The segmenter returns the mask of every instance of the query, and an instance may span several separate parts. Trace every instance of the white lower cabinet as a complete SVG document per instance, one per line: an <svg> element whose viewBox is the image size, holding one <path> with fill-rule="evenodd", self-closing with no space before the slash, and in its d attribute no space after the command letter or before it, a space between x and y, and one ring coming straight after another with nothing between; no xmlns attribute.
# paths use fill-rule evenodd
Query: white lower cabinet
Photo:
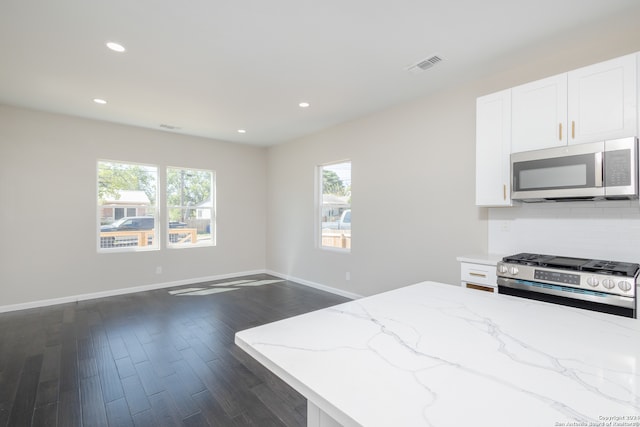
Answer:
<svg viewBox="0 0 640 427"><path fill-rule="evenodd" d="M460 261L461 275L461 286L467 288L483 291L492 292L497 292L497 285L496 266L498 261L502 259L501 255L491 255L469 256L461 256L456 259Z"/></svg>

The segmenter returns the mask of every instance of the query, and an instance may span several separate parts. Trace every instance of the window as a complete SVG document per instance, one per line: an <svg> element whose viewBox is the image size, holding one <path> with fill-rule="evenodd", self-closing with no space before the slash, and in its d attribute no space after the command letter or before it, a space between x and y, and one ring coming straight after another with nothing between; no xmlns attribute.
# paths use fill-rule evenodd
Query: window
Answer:
<svg viewBox="0 0 640 427"><path fill-rule="evenodd" d="M116 220L122 218L126 216L137 216L138 214L138 209L134 207L135 208L124 208L116 207L118 208L114 208L114 217Z"/></svg>
<svg viewBox="0 0 640 427"><path fill-rule="evenodd" d="M154 249L158 249L157 229L155 222L157 215L157 168L153 166L112 161L98 161L97 173L98 191L98 219L99 251Z"/></svg>
<svg viewBox="0 0 640 427"><path fill-rule="evenodd" d="M168 247L184 247L211 246L215 245L215 175L213 171L168 167L167 174Z"/></svg>
<svg viewBox="0 0 640 427"><path fill-rule="evenodd" d="M324 165L319 167L319 176L321 200L319 201L320 209L320 246L324 248L336 248L350 250L351 246L351 161Z"/></svg>

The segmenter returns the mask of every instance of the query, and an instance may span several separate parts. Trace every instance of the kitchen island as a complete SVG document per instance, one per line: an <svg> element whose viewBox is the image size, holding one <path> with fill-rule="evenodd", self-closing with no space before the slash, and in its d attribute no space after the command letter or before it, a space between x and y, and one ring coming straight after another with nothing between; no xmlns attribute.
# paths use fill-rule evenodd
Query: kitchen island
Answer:
<svg viewBox="0 0 640 427"><path fill-rule="evenodd" d="M238 345L304 396L308 402L308 426L550 426L640 426L640 320L627 318L501 295L485 293L435 282L424 282L239 332L234 339Z"/></svg>

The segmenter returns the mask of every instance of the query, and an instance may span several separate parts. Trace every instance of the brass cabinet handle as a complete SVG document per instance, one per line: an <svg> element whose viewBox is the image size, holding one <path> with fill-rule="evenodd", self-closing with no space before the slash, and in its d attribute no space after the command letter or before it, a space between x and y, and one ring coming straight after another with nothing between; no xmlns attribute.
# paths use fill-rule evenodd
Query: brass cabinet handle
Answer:
<svg viewBox="0 0 640 427"><path fill-rule="evenodd" d="M506 200L507 199L506 190L506 184L503 184L503 200Z"/></svg>
<svg viewBox="0 0 640 427"><path fill-rule="evenodd" d="M575 121L572 121L572 131L571 129L572 135L572 139L575 139Z"/></svg>
<svg viewBox="0 0 640 427"><path fill-rule="evenodd" d="M494 292L494 288L485 286L482 286L470 283L466 283L466 286L467 288L476 290L490 292Z"/></svg>
<svg viewBox="0 0 640 427"><path fill-rule="evenodd" d="M483 274L471 272L469 274L472 276L481 277L486 278L487 277L486 274Z"/></svg>
<svg viewBox="0 0 640 427"><path fill-rule="evenodd" d="M562 141L562 123L559 123L559 140Z"/></svg>

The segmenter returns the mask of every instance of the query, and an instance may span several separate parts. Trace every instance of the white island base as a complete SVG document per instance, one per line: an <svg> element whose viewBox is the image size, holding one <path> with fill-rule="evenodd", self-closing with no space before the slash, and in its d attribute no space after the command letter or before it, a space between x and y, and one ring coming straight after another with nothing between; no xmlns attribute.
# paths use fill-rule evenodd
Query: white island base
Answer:
<svg viewBox="0 0 640 427"><path fill-rule="evenodd" d="M418 284L239 332L235 335L237 344L305 397L308 401L308 425L313 427L358 426L486 426L551 427L575 425L604 426L640 426L640 320L632 319L496 294L490 294L433 282Z"/></svg>
<svg viewBox="0 0 640 427"><path fill-rule="evenodd" d="M307 401L307 427L342 427L342 425L335 420L333 418L323 411L311 401Z"/></svg>

